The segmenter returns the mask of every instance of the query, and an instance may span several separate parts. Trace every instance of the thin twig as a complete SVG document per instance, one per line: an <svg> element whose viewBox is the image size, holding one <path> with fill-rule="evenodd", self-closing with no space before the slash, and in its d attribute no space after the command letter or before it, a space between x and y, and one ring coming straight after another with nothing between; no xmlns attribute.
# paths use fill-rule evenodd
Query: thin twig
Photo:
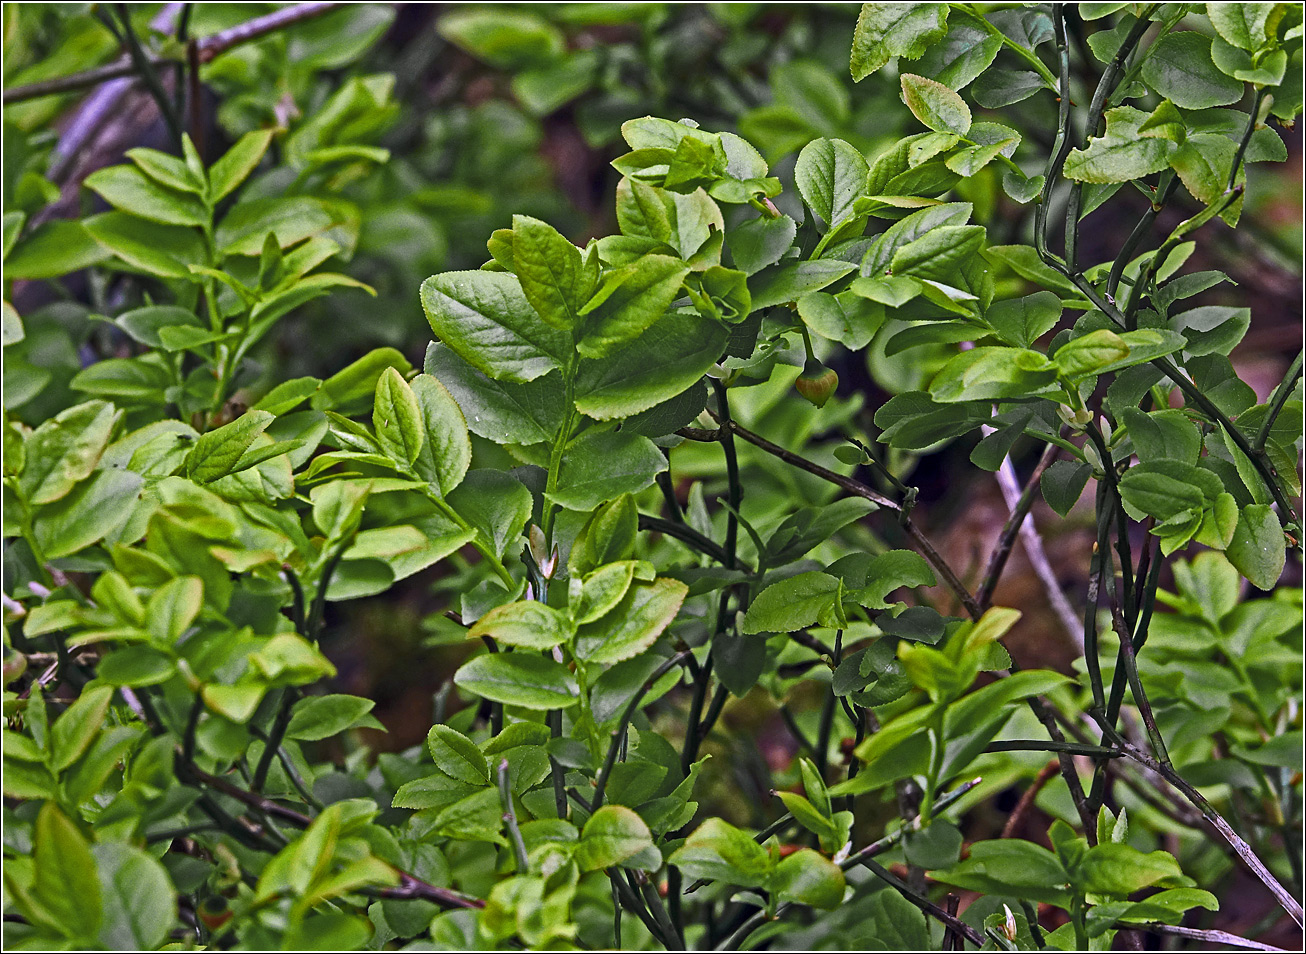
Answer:
<svg viewBox="0 0 1306 954"><path fill-rule="evenodd" d="M502 818L513 848L517 873L523 875L529 873L529 867L526 848L513 805L510 777L510 762L505 758L500 761L497 771L498 790L503 811Z"/></svg>
<svg viewBox="0 0 1306 954"><path fill-rule="evenodd" d="M1271 892L1279 903L1299 926L1303 926L1303 909L1301 903L1281 885L1248 844L1210 804L1200 792L1185 780L1169 765L1159 762L1127 741L1103 721L1100 726L1127 757L1144 766L1162 778L1185 797L1232 847L1239 858Z"/></svg>
<svg viewBox="0 0 1306 954"><path fill-rule="evenodd" d="M876 862L867 858L862 863L878 877L893 887L907 900L924 912L940 921L951 930L964 937L978 947L983 947L984 937L974 929L915 891L911 890L909 886Z"/></svg>
<svg viewBox="0 0 1306 954"><path fill-rule="evenodd" d="M301 4L274 12L198 40L200 62L207 63L235 46L259 39L268 34L284 28L331 12L345 4L338 2L315 2ZM111 80L134 75L138 70L129 55L113 63L82 72L9 89L4 91L2 101L6 105L32 99L84 89ZM173 61L170 57L156 54L147 58L151 65L162 65Z"/></svg>
<svg viewBox="0 0 1306 954"><path fill-rule="evenodd" d="M1182 937L1251 950L1271 952L1286 952L1284 949L1219 930L1199 929L1160 923L1144 923L1130 926L1156 934Z"/></svg>
<svg viewBox="0 0 1306 954"><path fill-rule="evenodd" d="M684 650L664 661L643 683L627 705L621 716L617 727L613 730L607 755L596 782L595 792L589 804L591 812L596 811L602 805L607 782L615 765L619 751L625 739L629 724L645 695L665 674L678 665L690 654L690 650Z"/></svg>
<svg viewBox="0 0 1306 954"><path fill-rule="evenodd" d="M743 427L736 422L720 422L721 426L768 453L790 464L840 487L849 493L861 497L895 513L903 513L900 505L858 481L830 470L780 446ZM959 599L969 615L975 620L983 614L975 600L951 568L909 517L904 517L900 522L920 552ZM678 433L691 439L702 440L702 435L717 432L683 428Z"/></svg>
<svg viewBox="0 0 1306 954"><path fill-rule="evenodd" d="M1055 760L1051 760L1040 771L1030 786L1022 795L1003 828L1000 837L1005 838L1012 838L1020 827L1022 821L1033 805L1039 793L1051 778L1057 774L1059 769L1059 763Z"/></svg>
<svg viewBox="0 0 1306 954"><path fill-rule="evenodd" d="M1020 538L1027 557L1038 578L1043 585L1049 603L1076 649L1082 654L1084 645L1084 630L1081 622L1066 596L1048 557L1035 522L1031 516L1021 524ZM1013 509L1022 492L1009 457L1004 460L997 473L997 480L1008 507Z"/></svg>
<svg viewBox="0 0 1306 954"><path fill-rule="evenodd" d="M1015 503L993 549L983 581L974 598L981 609L986 609L991 603L994 593L1018 535L1032 506L1043 473L1055 458L1059 448L1054 444L1048 444ZM1003 462L1009 461L1009 456Z"/></svg>
<svg viewBox="0 0 1306 954"><path fill-rule="evenodd" d="M688 525L640 513L638 519L640 530L656 532L678 539L724 566L729 567L732 562L726 549Z"/></svg>

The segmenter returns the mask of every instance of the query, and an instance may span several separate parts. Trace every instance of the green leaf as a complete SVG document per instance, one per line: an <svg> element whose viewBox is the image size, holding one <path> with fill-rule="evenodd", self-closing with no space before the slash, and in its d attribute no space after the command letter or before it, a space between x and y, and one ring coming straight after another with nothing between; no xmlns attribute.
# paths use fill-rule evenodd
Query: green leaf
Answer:
<svg viewBox="0 0 1306 954"><path fill-rule="evenodd" d="M472 452L468 429L462 410L440 380L428 374L418 374L410 384L420 416L420 427L426 438L412 462L417 475L437 489L445 497L461 483L470 465Z"/></svg>
<svg viewBox="0 0 1306 954"><path fill-rule="evenodd" d="M1014 895L1034 901L1060 905L1066 901L1067 893L1063 887L1069 879L1061 864L1053 853L1033 843L1018 839L994 839L972 844L968 858L949 868L932 872L931 877L936 881L983 893L1008 896Z"/></svg>
<svg viewBox="0 0 1306 954"><path fill-rule="evenodd" d="M166 188L199 196L202 200L207 188L207 178L195 174L183 160L156 150L138 147L127 151L125 155L147 176Z"/></svg>
<svg viewBox="0 0 1306 954"><path fill-rule="evenodd" d="M930 45L916 66L916 71L958 91L962 89L987 70L1003 47L1003 37L991 35L972 15L953 19L944 39Z"/></svg>
<svg viewBox="0 0 1306 954"><path fill-rule="evenodd" d="M537 601L528 600L506 604L491 610L479 619L468 632L468 638L493 637L497 642L511 646L543 650L550 649L567 641L571 635L571 627L565 614Z"/></svg>
<svg viewBox="0 0 1306 954"><path fill-rule="evenodd" d="M1040 483L1044 498L1048 504L1058 515L1065 517L1078 500L1092 472L1090 465L1076 461L1060 460L1052 463L1043 473Z"/></svg>
<svg viewBox="0 0 1306 954"><path fill-rule="evenodd" d="M101 892L104 919L98 936L99 945L111 950L157 950L164 942L176 919L172 901L177 892L163 865L144 850L122 842L108 841L95 844L92 849Z"/></svg>
<svg viewBox="0 0 1306 954"><path fill-rule="evenodd" d="M513 542L519 540L522 529L530 518L533 507L533 495L521 482L509 474L494 469L479 469L468 472L466 477L446 499L455 512L482 534L484 539L490 541L496 556L502 559Z"/></svg>
<svg viewBox="0 0 1306 954"><path fill-rule="evenodd" d="M667 468L667 461L661 450L648 438L621 431L599 431L589 430L571 442L564 455L557 485L547 497L570 510L588 511L602 502L627 493L635 493L651 485L658 474Z"/></svg>
<svg viewBox="0 0 1306 954"><path fill-rule="evenodd" d="M169 581L155 591L145 609L146 623L150 634L161 643L168 644L176 643L190 627L202 609L204 597L203 581L197 576L181 576Z"/></svg>
<svg viewBox="0 0 1306 954"><path fill-rule="evenodd" d="M929 394L919 391L910 391L893 397L877 411L874 419L877 426L882 429L880 440L892 446L907 449L921 449L968 432L991 420L991 408L979 400L959 403L936 403Z"/></svg>
<svg viewBox="0 0 1306 954"><path fill-rule="evenodd" d="M833 911L844 901L845 881L843 871L827 858L810 849L803 848L780 860L768 882L768 888L779 898Z"/></svg>
<svg viewBox="0 0 1306 954"><path fill-rule="evenodd" d="M93 947L104 922L101 892L96 863L87 841L75 824L64 815L53 801L48 801L41 808L35 823L33 859L36 876L31 898L42 907L40 913L50 919L48 926L60 935L73 941L76 946Z"/></svg>
<svg viewBox="0 0 1306 954"><path fill-rule="evenodd" d="M238 463L254 442L275 420L275 416L265 411L250 410L232 422L202 435L191 449L186 459L186 475L197 483L205 484L234 472Z"/></svg>
<svg viewBox="0 0 1306 954"><path fill-rule="evenodd" d="M513 219L513 252L514 268L520 280L523 294L544 321L557 328L570 329L576 325L578 313L593 291L596 273L583 266L580 250L548 224L528 216L516 215Z"/></svg>
<svg viewBox="0 0 1306 954"><path fill-rule="evenodd" d="M595 871L620 865L655 847L651 834L643 819L632 809L618 805L605 805L597 810L584 825L575 855L576 862L582 871Z"/></svg>
<svg viewBox="0 0 1306 954"><path fill-rule="evenodd" d="M306 697L295 703L286 732L287 738L305 741L317 741L335 736L348 729L357 727L382 728L381 724L369 714L376 704L373 700L345 694L332 694L324 696Z"/></svg>
<svg viewBox="0 0 1306 954"><path fill-rule="evenodd" d="M763 887L772 873L772 862L766 851L745 833L719 818L710 818L688 836L683 845L667 859L668 864L679 867L686 878L694 879L699 878L747 887Z"/></svg>
<svg viewBox="0 0 1306 954"><path fill-rule="evenodd" d="M36 428L24 442L24 462L18 485L19 492L29 505L47 504L60 499L94 471L121 415L112 405L101 401L91 401L65 409Z"/></svg>
<svg viewBox="0 0 1306 954"><path fill-rule="evenodd" d="M819 290L855 271L857 265L828 258L802 262L786 261L758 273L751 284L752 308L756 311L797 300L807 293Z"/></svg>
<svg viewBox="0 0 1306 954"><path fill-rule="evenodd" d="M887 317L885 309L881 303L861 296L854 289L837 295L820 292L811 292L798 299L797 306L800 317L809 329L824 338L841 342L845 347L855 351L865 348L883 325Z"/></svg>
<svg viewBox="0 0 1306 954"><path fill-rule="evenodd" d="M449 726L436 724L428 731L427 748L438 768L446 775L465 783L479 786L490 783L490 769L486 757L470 740Z"/></svg>
<svg viewBox="0 0 1306 954"><path fill-rule="evenodd" d="M373 402L381 374L388 368L394 367L402 376L411 371L411 366L403 354L394 348L384 347L374 349L322 382L317 391L313 394L310 404L314 410L330 410L347 407L365 399Z"/></svg>
<svg viewBox="0 0 1306 954"><path fill-rule="evenodd" d="M949 866L957 862L963 840L961 831L954 825L941 819L935 819L921 831L909 832L903 842L904 856L908 863L929 870L935 870Z"/></svg>
<svg viewBox="0 0 1306 954"><path fill-rule="evenodd" d="M1200 109L1236 103L1243 97L1244 83L1223 74L1211 59L1211 38L1195 31L1186 30L1165 34L1149 51L1141 70L1144 81L1160 95L1182 108Z"/></svg>
<svg viewBox="0 0 1306 954"><path fill-rule="evenodd" d="M631 584L638 561L621 561L599 567L584 577L580 582L579 594L574 588L568 604L568 612L578 624L592 623L613 609L626 594Z"/></svg>
<svg viewBox="0 0 1306 954"><path fill-rule="evenodd" d="M561 57L565 48L565 38L561 31L551 23L531 12L496 8L479 9L465 8L451 11L440 17L438 27L441 36L492 66L504 69L517 69L549 63Z"/></svg>
<svg viewBox="0 0 1306 954"><path fill-rule="evenodd" d="M1133 107L1122 107L1106 110L1107 129L1104 135L1090 140L1087 149L1074 149L1067 156L1064 166L1064 174L1067 178L1088 183L1114 183L1139 179L1166 168L1178 145L1166 139L1142 137L1138 131L1149 115Z"/></svg>
<svg viewBox="0 0 1306 954"><path fill-rule="evenodd" d="M1033 396L1047 390L1056 378L1056 368L1042 354L1028 349L982 346L960 354L949 360L930 383L930 393L937 402L953 402L981 400L1000 400Z"/></svg>
<svg viewBox="0 0 1306 954"><path fill-rule="evenodd" d="M624 494L599 506L575 538L568 559L569 574L573 578L581 578L600 566L628 559L633 555L638 523L638 514L631 494Z"/></svg>
<svg viewBox="0 0 1306 954"><path fill-rule="evenodd" d="M726 244L732 256L735 267L751 276L765 267L775 264L792 245L797 229L797 223L787 215L772 217L761 215L729 230Z"/></svg>
<svg viewBox="0 0 1306 954"><path fill-rule="evenodd" d="M454 682L460 688L489 700L533 710L566 709L578 701L579 689L574 676L561 663L528 652L487 654L475 658L460 668L455 675Z"/></svg>
<svg viewBox="0 0 1306 954"><path fill-rule="evenodd" d="M627 265L609 271L593 296L581 311L584 318L582 335L575 348L580 354L589 358L601 358L613 351L616 346L637 336L661 317L679 294L690 267L679 259L659 254L649 254Z"/></svg>
<svg viewBox="0 0 1306 954"><path fill-rule="evenodd" d="M33 523L34 535L45 556L52 559L68 556L93 545L123 525L130 516L145 482L139 474L125 470L112 469L100 471L59 500L41 509Z"/></svg>
<svg viewBox="0 0 1306 954"><path fill-rule="evenodd" d="M85 178L84 185L97 193L115 208L154 222L173 225L190 226L207 225L211 219L210 212L199 198L193 194L174 190L161 185L133 166L121 165L101 169Z"/></svg>
<svg viewBox="0 0 1306 954"><path fill-rule="evenodd" d="M275 130L263 129L245 133L209 170L209 181L210 201L215 204L236 189L257 167L273 138Z"/></svg>
<svg viewBox="0 0 1306 954"><path fill-rule="evenodd" d="M1140 136L1165 139L1182 144L1187 139L1187 127L1182 115L1169 100L1163 100L1139 127L1138 131Z"/></svg>
<svg viewBox="0 0 1306 954"><path fill-rule="evenodd" d="M1178 862L1173 856L1164 851L1142 852L1127 844L1107 843L1092 847L1076 867L1076 886L1089 892L1123 897L1153 885L1182 886L1186 881Z"/></svg>
<svg viewBox="0 0 1306 954"><path fill-rule="evenodd" d="M1022 348L1032 348L1036 340L1055 326L1060 318L1063 308L1060 298L1052 292L1041 291L1028 296L993 303L984 315L984 319L1006 343Z"/></svg>
<svg viewBox="0 0 1306 954"><path fill-rule="evenodd" d="M719 360L725 348L729 333L721 323L689 312L676 311L663 317L631 341L618 346L600 359L581 359L577 373L575 405L578 410L597 421L628 417L672 398L691 387Z"/></svg>
<svg viewBox="0 0 1306 954"><path fill-rule="evenodd" d="M957 93L943 84L928 78L905 72L900 78L903 100L916 118L929 128L938 132L949 132L963 137L969 132L972 120L969 108Z"/></svg>
<svg viewBox="0 0 1306 954"><path fill-rule="evenodd" d="M835 603L841 591L841 580L827 573L812 571L799 574L766 587L751 604L745 616L741 631L745 634L792 632L825 620L821 625L827 625L836 612Z"/></svg>
<svg viewBox="0 0 1306 954"><path fill-rule="evenodd" d="M543 323L523 293L519 280L513 275L483 271L444 272L426 280L421 287L421 298L429 324L437 337L466 362L492 378L521 383L531 381L558 367L568 359L572 350L570 338L566 333Z"/></svg>
<svg viewBox="0 0 1306 954"><path fill-rule="evenodd" d="M417 459L426 440L423 410L419 405L413 390L395 368L387 367L378 378L373 413L373 424L378 444L383 452L402 465L412 465Z"/></svg>
<svg viewBox="0 0 1306 954"><path fill-rule="evenodd" d="M894 55L916 60L946 34L948 7L945 3L863 3L852 39L850 68L854 81L859 81L882 68Z"/></svg>
<svg viewBox="0 0 1306 954"><path fill-rule="evenodd" d="M817 139L805 146L798 157L794 172L796 186L810 209L823 220L829 231L854 214L853 205L856 199L865 194L869 167L864 155L854 147L842 140Z"/></svg>
<svg viewBox="0 0 1306 954"><path fill-rule="evenodd" d="M424 370L445 385L462 410L466 425L473 433L499 444L535 444L551 439L561 426L565 409L564 389L560 374L549 374L527 383L492 380L460 358L446 346L433 343L428 347Z"/></svg>
<svg viewBox="0 0 1306 954"><path fill-rule="evenodd" d="M206 254L200 234L195 229L158 224L121 212L108 212L85 219L81 223L87 235L104 250L117 256L133 268L155 276L193 281L198 278L189 269L190 265L205 262ZM39 230L24 242L17 253L5 263L6 273L21 278L20 267L14 260L25 255L25 249L43 232ZM60 228L58 236L60 242L78 243L82 236ZM86 265L101 260L85 251ZM59 272L64 272L71 263L67 263Z"/></svg>
<svg viewBox="0 0 1306 954"><path fill-rule="evenodd" d="M51 769L59 772L69 767L83 754L100 732L104 724L113 694L113 689L107 685L84 691L55 722L51 730Z"/></svg>
<svg viewBox="0 0 1306 954"><path fill-rule="evenodd" d="M1100 329L1070 340L1055 352L1053 362L1060 374L1073 381L1085 376L1098 373L1102 369L1129 356L1129 347L1119 335L1107 329Z"/></svg>
<svg viewBox="0 0 1306 954"><path fill-rule="evenodd" d="M1286 549L1284 533L1278 517L1268 505L1253 504L1243 507L1231 540L1225 550L1225 556L1255 587L1267 592L1273 590L1282 574L1286 559Z"/></svg>
<svg viewBox="0 0 1306 954"><path fill-rule="evenodd" d="M1265 45L1269 33L1282 17L1282 9L1271 3L1207 3L1206 12L1218 34L1229 44L1246 51L1256 51Z"/></svg>
<svg viewBox="0 0 1306 954"><path fill-rule="evenodd" d="M675 618L688 592L688 587L679 581L661 578L648 583L634 582L616 607L596 621L577 628L575 647L576 656L589 664L609 665L634 656L648 649Z"/></svg>

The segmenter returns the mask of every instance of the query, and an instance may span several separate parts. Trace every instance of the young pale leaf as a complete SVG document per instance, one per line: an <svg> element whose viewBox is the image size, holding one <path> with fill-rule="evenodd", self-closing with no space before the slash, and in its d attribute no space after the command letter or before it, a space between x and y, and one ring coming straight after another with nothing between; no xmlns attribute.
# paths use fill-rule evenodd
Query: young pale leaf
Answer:
<svg viewBox="0 0 1306 954"><path fill-rule="evenodd" d="M102 898L95 860L87 840L75 824L51 800L44 804L36 818L33 852L35 882L31 889L32 899L41 907L35 914L59 935L68 938L78 946L93 946L103 923Z"/></svg>
<svg viewBox="0 0 1306 954"><path fill-rule="evenodd" d="M373 413L373 425L378 443L382 451L404 467L412 465L417 459L426 440L423 411L412 389L396 369L388 367L381 373L377 385Z"/></svg>
<svg viewBox="0 0 1306 954"><path fill-rule="evenodd" d="M810 849L803 848L779 861L766 886L780 898L828 910L836 909L843 901L845 890L845 881L843 871L827 858Z"/></svg>
<svg viewBox="0 0 1306 954"><path fill-rule="evenodd" d="M963 137L969 132L972 120L969 108L958 93L939 82L910 73L903 73L900 78L903 100L915 116L927 127L937 132L953 133Z"/></svg>
<svg viewBox="0 0 1306 954"><path fill-rule="evenodd" d="M773 870L773 862L767 852L748 835L719 818L709 818L687 838L683 845L667 859L669 864L679 867L686 878L701 878L746 887L764 887Z"/></svg>
<svg viewBox="0 0 1306 954"><path fill-rule="evenodd" d="M373 700L345 694L305 697L295 703L286 733L287 738L308 741L316 741L328 738L355 727L383 728L382 724L369 714L376 704Z"/></svg>
<svg viewBox="0 0 1306 954"><path fill-rule="evenodd" d="M525 648L545 650L562 644L571 637L571 627L566 616L548 605L532 600L504 604L483 615L468 631L468 638L493 637L498 643Z"/></svg>
<svg viewBox="0 0 1306 954"><path fill-rule="evenodd" d="M463 413L450 393L438 379L428 374L420 374L412 380L412 392L419 408L425 440L412 463L418 476L437 488L442 496L448 495L461 483L471 462L472 450L466 422Z"/></svg>
<svg viewBox="0 0 1306 954"><path fill-rule="evenodd" d="M597 291L581 311L584 317L584 331L575 349L589 358L603 358L618 345L635 337L659 319L679 294L684 280L690 269L683 261L666 255L650 254L608 273Z"/></svg>
<svg viewBox="0 0 1306 954"><path fill-rule="evenodd" d="M339 408L346 408L355 403L374 398L381 374L388 368L395 368L402 376L411 372L411 366L402 353L392 347L374 349L322 382L309 403L314 410L330 411Z"/></svg>
<svg viewBox="0 0 1306 954"><path fill-rule="evenodd" d="M41 424L24 442L24 461L18 485L18 491L29 505L48 504L64 496L93 472L121 415L111 404L101 401L91 401L63 410L53 418Z"/></svg>
<svg viewBox="0 0 1306 954"><path fill-rule="evenodd" d="M202 435L196 442L186 459L186 472L188 477L200 484L208 483L233 472L237 464L259 435L263 433L275 419L274 415L265 411L249 410L235 421Z"/></svg>
<svg viewBox="0 0 1306 954"><path fill-rule="evenodd" d="M57 501L42 508L33 522L33 532L38 544L46 557L52 559L68 556L93 545L120 528L129 518L145 483L144 477L131 471L111 469L99 471Z"/></svg>
<svg viewBox="0 0 1306 954"><path fill-rule="evenodd" d="M655 846L646 822L634 811L621 805L605 805L597 810L584 825L574 859L582 871L595 871L620 865Z"/></svg>
<svg viewBox="0 0 1306 954"><path fill-rule="evenodd" d="M1059 373L1073 381L1085 376L1098 373L1102 369L1129 356L1129 347L1120 336L1107 329L1100 329L1069 341L1057 350L1053 359Z"/></svg>
<svg viewBox="0 0 1306 954"><path fill-rule="evenodd" d="M160 184L132 166L121 165L102 169L85 178L84 185L97 193L115 208L157 223L184 226L208 225L212 215L202 201L194 194L176 191Z"/></svg>
<svg viewBox="0 0 1306 954"><path fill-rule="evenodd" d="M539 220L528 216L516 215L513 219L513 258L515 270L520 280L523 294L543 320L554 327L569 330L576 325L578 312L592 294L595 275L584 268L580 251L554 228Z"/></svg>
<svg viewBox="0 0 1306 954"><path fill-rule="evenodd" d="M456 685L474 694L493 701L534 710L565 709L578 702L579 689L573 674L562 664L529 651L514 653L491 653L476 657L458 670L454 679Z"/></svg>
<svg viewBox="0 0 1306 954"><path fill-rule="evenodd" d="M826 573L813 571L799 574L769 586L760 593L750 606L743 622L742 632L746 634L791 632L814 624L833 613L835 603L841 590L840 580Z"/></svg>
<svg viewBox="0 0 1306 954"><path fill-rule="evenodd" d="M430 730L427 737L427 747L437 767L445 774L460 781L477 786L490 783L490 769L486 757L476 745L456 730L446 725L436 724Z"/></svg>
<svg viewBox="0 0 1306 954"><path fill-rule="evenodd" d="M651 646L676 616L688 592L688 587L679 581L660 578L650 583L635 582L616 606L596 621L578 628L575 644L576 655L590 664L608 665L634 656Z"/></svg>
<svg viewBox="0 0 1306 954"><path fill-rule="evenodd" d="M1225 550L1225 556L1253 585L1264 591L1272 591L1283 571L1286 559L1286 549L1284 532L1277 516L1268 505L1252 504L1243 508L1231 540Z"/></svg>
<svg viewBox="0 0 1306 954"><path fill-rule="evenodd" d="M275 132L269 129L251 131L242 136L209 170L210 201L215 204L238 187L256 168L270 144Z"/></svg>
<svg viewBox="0 0 1306 954"><path fill-rule="evenodd" d="M861 152L843 140L818 139L808 144L799 155L794 172L797 188L810 209L823 220L829 231L853 214L854 201L866 193L869 166Z"/></svg>

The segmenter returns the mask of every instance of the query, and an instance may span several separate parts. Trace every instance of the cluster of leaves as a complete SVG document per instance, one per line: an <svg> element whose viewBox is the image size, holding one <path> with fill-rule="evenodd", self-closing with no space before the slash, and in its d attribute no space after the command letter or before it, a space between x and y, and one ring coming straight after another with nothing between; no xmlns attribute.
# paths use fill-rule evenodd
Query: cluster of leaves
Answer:
<svg viewBox="0 0 1306 954"><path fill-rule="evenodd" d="M1101 4L979 13L966 4L865 4L851 38L854 79L899 65L892 93L924 128L869 152L836 132L855 118L842 85L803 61L775 67L776 102L751 108L737 133L647 116L622 123L614 233L578 246L538 216L519 214L490 237L484 266L432 275L417 293L434 336L419 373L395 347L377 347L329 376L289 378L255 364L256 346L289 313L319 295L359 305L358 280L323 268L362 247L363 208L341 192L389 159L375 139L394 118L389 77L354 76L290 130L273 130L278 90L303 94L321 67L351 61L388 19L361 11L364 38L340 48L257 46L209 76L226 94L223 121L244 134L211 165L183 137L177 155L141 148L84 181L111 211L26 227L31 207L5 208L5 279L52 280L89 268L100 290L94 312L124 353L81 366L63 306L5 314L5 851L7 945L154 948L170 941L251 948L544 947L939 946L947 934L1005 949L1107 949L1120 928L1176 924L1194 909L1217 910L1185 794L1298 919L1280 879L1301 883L1288 851L1258 860L1301 821L1299 590L1240 602L1241 580L1275 590L1299 523L1300 364L1262 404L1228 359L1251 322L1247 308L1178 305L1228 280L1221 272L1184 272L1201 229L1237 224L1245 163L1284 157L1267 119L1300 112L1300 8ZM1019 666L1002 644L1021 613L991 604L1000 558L973 594L912 521L911 462L927 449L968 440L974 465L993 472L1031 445L1047 449L1016 513L1023 519L1037 490L1064 517L1094 480L1096 525L1080 677ZM423 750L373 755L358 730L379 728L373 700L327 691L337 669L322 651L329 604L379 594L439 564L456 596L438 641L481 644L451 679L467 706L451 713L442 694ZM568 49L558 23L530 12L464 10L441 19L444 37L514 75L515 96L537 114L612 86L621 52ZM808 757L776 775L774 811L717 805L707 785L725 706L746 696L782 713ZM1042 789L1050 847L1011 837L964 842L957 813L1036 773L1051 751L1063 775ZM1109 262L1079 262L1080 222L1130 189L1147 198L1142 221ZM1052 153L1014 126L972 116L977 109L1041 100L1058 116ZM563 24L634 23L671 58L659 5L645 9L561 8ZM859 354L894 397L867 411L831 366ZM990 244L995 202L1033 209L1029 243ZM982 896L959 921L928 900L923 876ZM1108 791L1108 772L1125 784L1144 769L1181 793L1169 801ZM1150 251L1135 255L1165 204L1199 206ZM1071 15L1091 54L1091 91L1071 77ZM1238 835L1191 785L1217 786L1238 811ZM1119 728L1127 689L1147 736ZM5 198L43 191L20 167ZM1059 253L1050 240L1052 207L1066 209ZM1035 903L1065 912L1045 934ZM1185 834L1179 859L1158 844L1170 832ZM1196 543L1208 548L1189 562L1164 560ZM771 165L796 150L791 176ZM1177 593L1158 588L1168 564Z"/></svg>

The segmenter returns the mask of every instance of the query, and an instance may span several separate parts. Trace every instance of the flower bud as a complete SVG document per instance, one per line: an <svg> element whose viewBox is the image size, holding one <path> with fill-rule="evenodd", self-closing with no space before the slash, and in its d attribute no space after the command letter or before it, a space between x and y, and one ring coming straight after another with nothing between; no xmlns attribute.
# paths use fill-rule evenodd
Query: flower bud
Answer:
<svg viewBox="0 0 1306 954"><path fill-rule="evenodd" d="M1059 404L1056 409L1059 417L1066 425L1077 431L1083 430L1085 425L1092 419L1092 412L1086 408L1082 408L1076 411L1063 404Z"/></svg>
<svg viewBox="0 0 1306 954"><path fill-rule="evenodd" d="M807 400L818 408L823 407L834 393L838 385L838 377L835 371L826 367L819 361L813 358L807 360L802 373L795 383L796 390Z"/></svg>

